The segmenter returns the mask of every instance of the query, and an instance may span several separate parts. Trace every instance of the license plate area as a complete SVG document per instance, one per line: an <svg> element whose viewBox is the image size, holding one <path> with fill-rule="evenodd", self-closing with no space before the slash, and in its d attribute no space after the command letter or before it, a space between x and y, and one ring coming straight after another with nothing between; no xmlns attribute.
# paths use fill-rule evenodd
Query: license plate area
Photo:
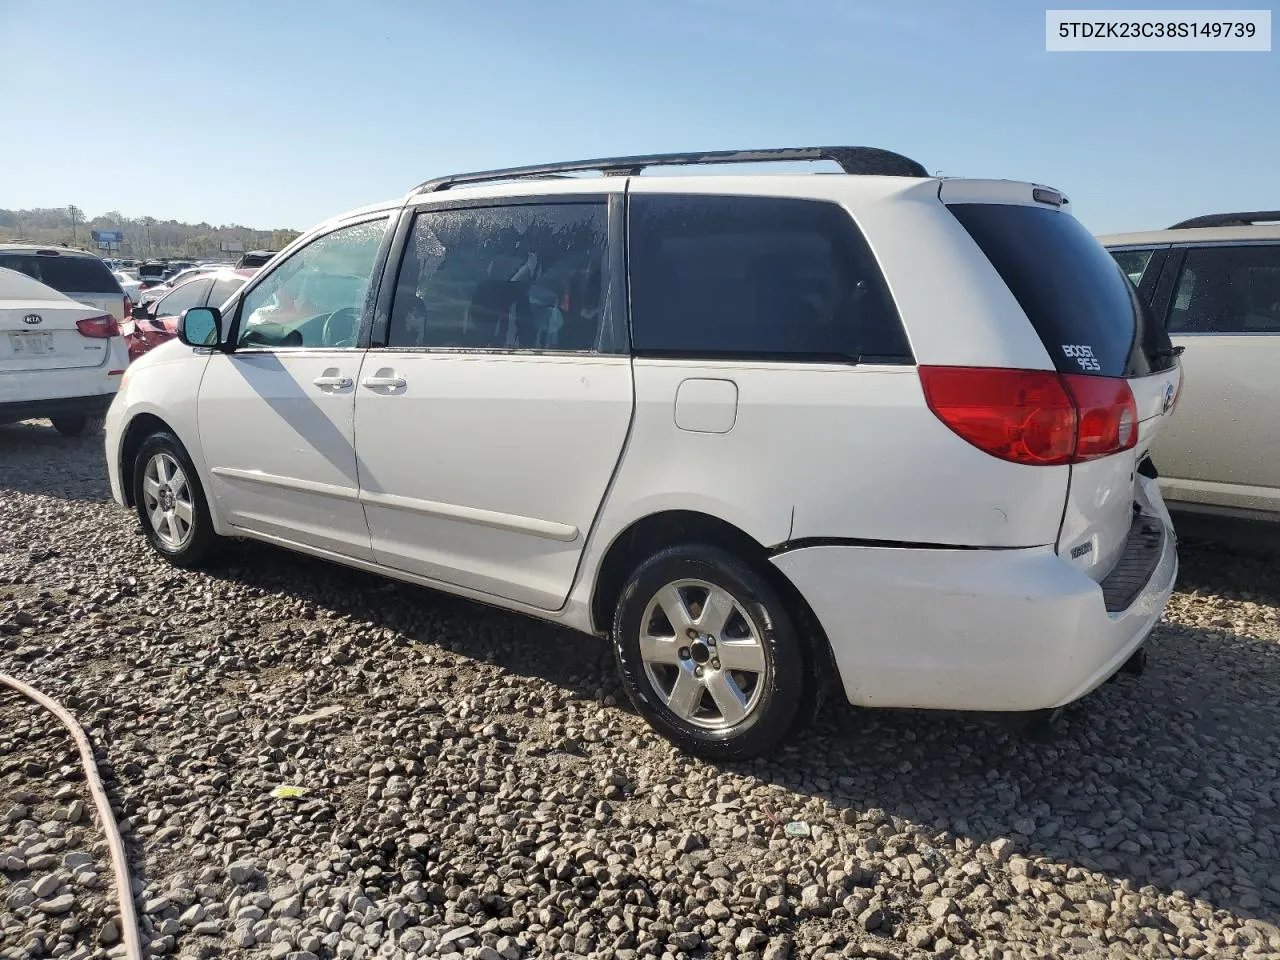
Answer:
<svg viewBox="0 0 1280 960"><path fill-rule="evenodd" d="M52 332L10 332L8 336L11 350L15 356L39 356L55 353L54 336Z"/></svg>

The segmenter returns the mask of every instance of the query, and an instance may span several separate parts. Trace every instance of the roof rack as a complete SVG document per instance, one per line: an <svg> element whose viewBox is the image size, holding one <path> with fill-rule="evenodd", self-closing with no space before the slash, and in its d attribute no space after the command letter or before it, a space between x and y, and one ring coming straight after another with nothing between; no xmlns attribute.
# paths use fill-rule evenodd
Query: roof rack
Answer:
<svg viewBox="0 0 1280 960"><path fill-rule="evenodd" d="M1247 226L1259 223L1280 221L1280 211L1253 211L1205 215L1192 218L1174 224L1168 229L1179 229L1228 226Z"/></svg>
<svg viewBox="0 0 1280 960"><path fill-rule="evenodd" d="M828 146L824 147L734 150L693 153L669 153L542 164L451 175L426 181L415 188L412 193L438 192L457 186L492 181L553 176L575 172L597 171L606 175L633 176L650 167L737 163L829 160L837 163L846 174L915 177L928 177L928 172L920 163L900 154L878 148L853 146Z"/></svg>

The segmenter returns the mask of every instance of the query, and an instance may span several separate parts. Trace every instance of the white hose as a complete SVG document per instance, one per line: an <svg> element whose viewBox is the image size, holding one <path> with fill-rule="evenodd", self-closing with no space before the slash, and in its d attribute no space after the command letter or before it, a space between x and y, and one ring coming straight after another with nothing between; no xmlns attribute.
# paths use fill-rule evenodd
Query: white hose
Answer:
<svg viewBox="0 0 1280 960"><path fill-rule="evenodd" d="M121 921L121 933L128 960L144 960L138 929L126 856L122 840L103 786L88 738L73 716L56 701L13 677L0 672L0 684L7 686L48 709L60 720L73 736L79 751L89 788L110 850Z"/></svg>

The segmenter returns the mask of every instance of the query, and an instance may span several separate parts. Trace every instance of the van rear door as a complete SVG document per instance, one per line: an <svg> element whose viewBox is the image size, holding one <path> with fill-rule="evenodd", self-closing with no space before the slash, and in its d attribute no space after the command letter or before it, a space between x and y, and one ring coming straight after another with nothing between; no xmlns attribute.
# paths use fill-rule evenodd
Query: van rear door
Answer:
<svg viewBox="0 0 1280 960"><path fill-rule="evenodd" d="M976 202L948 196L945 183L941 196L1015 296L1044 345L1053 364L1075 396L1132 396L1132 409L1120 418L1134 421L1117 427L1123 436L1132 438L1122 449L1073 463L1057 550L1061 556L1096 580L1104 579L1123 552L1135 519L1140 479L1136 467L1172 410L1180 379L1180 366L1164 329L1156 323L1115 261L1088 231L1064 209L1056 191L1024 185L1009 185L1010 196L995 193ZM1093 425L1089 412L1081 409L1077 429L1082 439Z"/></svg>

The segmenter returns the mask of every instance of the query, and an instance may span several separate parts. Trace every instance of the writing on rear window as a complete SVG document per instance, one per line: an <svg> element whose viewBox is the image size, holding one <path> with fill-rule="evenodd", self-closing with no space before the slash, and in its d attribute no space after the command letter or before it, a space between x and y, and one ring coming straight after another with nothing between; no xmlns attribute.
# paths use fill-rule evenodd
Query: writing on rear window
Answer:
<svg viewBox="0 0 1280 960"><path fill-rule="evenodd" d="M1091 345L1075 344L1065 344L1061 346L1067 358L1074 358L1082 370L1086 371L1095 372L1100 370L1100 365L1094 354Z"/></svg>

